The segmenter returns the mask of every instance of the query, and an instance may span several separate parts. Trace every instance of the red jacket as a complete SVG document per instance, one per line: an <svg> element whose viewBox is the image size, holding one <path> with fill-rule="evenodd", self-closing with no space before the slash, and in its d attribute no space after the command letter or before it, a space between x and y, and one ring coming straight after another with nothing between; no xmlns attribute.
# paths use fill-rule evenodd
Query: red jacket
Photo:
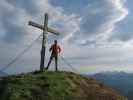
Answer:
<svg viewBox="0 0 133 100"><path fill-rule="evenodd" d="M57 54L61 52L61 49L59 45L55 44L54 44L51 46L49 51L52 51L52 54Z"/></svg>

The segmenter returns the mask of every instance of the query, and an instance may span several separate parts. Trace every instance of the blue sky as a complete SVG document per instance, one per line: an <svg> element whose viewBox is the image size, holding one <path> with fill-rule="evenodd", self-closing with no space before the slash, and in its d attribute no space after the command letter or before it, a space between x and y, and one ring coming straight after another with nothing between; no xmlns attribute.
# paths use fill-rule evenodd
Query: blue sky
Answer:
<svg viewBox="0 0 133 100"><path fill-rule="evenodd" d="M47 44L48 49L53 39L58 39L60 44L62 48L62 53L60 54L64 56L79 72L84 73L94 73L104 71L120 71L133 72L132 64L133 54L133 33L132 35L133 30L132 25L133 27L133 6L132 8L133 0L37 0L27 0L29 1L23 0L1 0L0 9L0 21L1 19L0 28L0 60L0 67L2 68L12 59L31 43L35 39L41 34L41 31L27 25L28 21L32 20L41 24L43 23L43 19L44 13L49 12L49 26L54 28L61 32L61 35L57 37L50 34L48 35L49 43ZM41 42L41 38L29 51L14 64L10 68L5 71L9 73L14 73L34 70L39 68L40 52ZM59 65L61 70L70 70L62 60L60 60ZM51 53L47 52L47 61Z"/></svg>

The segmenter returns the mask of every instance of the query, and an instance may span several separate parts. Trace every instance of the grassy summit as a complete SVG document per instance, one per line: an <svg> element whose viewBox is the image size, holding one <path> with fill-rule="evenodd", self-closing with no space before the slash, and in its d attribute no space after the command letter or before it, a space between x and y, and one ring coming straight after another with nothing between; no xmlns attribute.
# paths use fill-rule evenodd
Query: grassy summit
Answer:
<svg viewBox="0 0 133 100"><path fill-rule="evenodd" d="M1 78L0 81L0 100L126 100L125 98L117 94L115 91L99 82L92 78L86 78L82 76L73 73L65 72L50 72L44 71L46 72L36 72L25 74L10 76Z"/></svg>

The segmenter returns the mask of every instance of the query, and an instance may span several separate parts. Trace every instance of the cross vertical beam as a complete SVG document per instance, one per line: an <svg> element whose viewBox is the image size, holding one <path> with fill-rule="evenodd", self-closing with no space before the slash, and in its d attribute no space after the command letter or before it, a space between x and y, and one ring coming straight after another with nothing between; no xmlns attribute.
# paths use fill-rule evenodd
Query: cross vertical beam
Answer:
<svg viewBox="0 0 133 100"><path fill-rule="evenodd" d="M42 43L41 54L40 67L41 72L44 68L45 62L45 55L46 47L46 43L47 39L46 41L47 37L47 33L48 19L48 14L46 12L44 22L43 36Z"/></svg>

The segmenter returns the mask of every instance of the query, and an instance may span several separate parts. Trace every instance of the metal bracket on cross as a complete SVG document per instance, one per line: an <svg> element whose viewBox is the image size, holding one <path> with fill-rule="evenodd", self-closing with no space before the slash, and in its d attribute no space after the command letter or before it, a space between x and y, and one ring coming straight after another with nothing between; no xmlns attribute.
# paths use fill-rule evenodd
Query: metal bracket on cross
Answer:
<svg viewBox="0 0 133 100"><path fill-rule="evenodd" d="M43 30L43 37L42 42L41 55L40 68L40 70L43 70L44 69L45 59L46 43L47 41L47 36L48 32L53 33L55 35L59 35L60 33L55 30L48 27L48 14L46 13L45 12L44 25L41 25L31 21L29 21L28 25L29 23L29 25L40 29Z"/></svg>

